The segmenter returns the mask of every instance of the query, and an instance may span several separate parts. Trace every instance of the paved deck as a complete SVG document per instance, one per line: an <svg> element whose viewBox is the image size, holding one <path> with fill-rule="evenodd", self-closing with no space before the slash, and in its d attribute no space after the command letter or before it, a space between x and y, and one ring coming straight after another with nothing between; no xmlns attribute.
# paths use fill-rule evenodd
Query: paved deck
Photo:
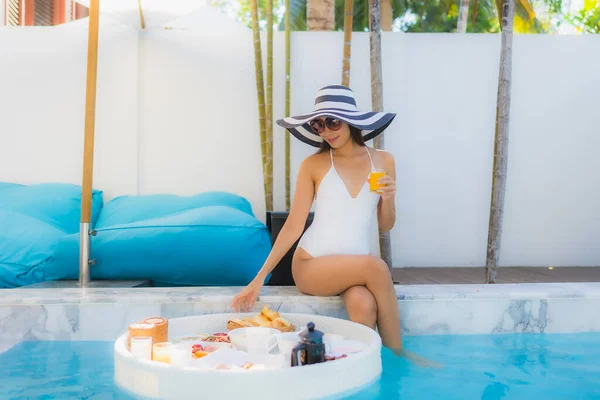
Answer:
<svg viewBox="0 0 600 400"><path fill-rule="evenodd" d="M546 267L500 267L497 276L497 283L548 283L571 282L600 282L600 267L557 267L550 269ZM399 284L406 285L441 284L476 284L485 283L486 272L485 268L394 268L393 273L394 281Z"/></svg>

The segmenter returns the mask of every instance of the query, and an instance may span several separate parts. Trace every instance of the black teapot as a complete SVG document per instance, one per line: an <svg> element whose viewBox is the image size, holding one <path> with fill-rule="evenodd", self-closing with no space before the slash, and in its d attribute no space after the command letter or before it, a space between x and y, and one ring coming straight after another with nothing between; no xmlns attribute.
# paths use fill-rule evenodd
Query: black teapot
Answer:
<svg viewBox="0 0 600 400"><path fill-rule="evenodd" d="M315 325L312 321L307 324L307 330L302 332L300 335L301 342L292 350L291 363L291 367L298 366L307 365L325 362L325 344L323 340L324 333L315 329Z"/></svg>

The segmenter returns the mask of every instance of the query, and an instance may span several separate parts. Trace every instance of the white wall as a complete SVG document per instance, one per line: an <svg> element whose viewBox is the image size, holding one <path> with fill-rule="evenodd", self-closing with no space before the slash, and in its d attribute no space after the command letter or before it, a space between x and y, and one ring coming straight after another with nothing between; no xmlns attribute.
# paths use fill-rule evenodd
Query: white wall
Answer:
<svg viewBox="0 0 600 400"><path fill-rule="evenodd" d="M58 182L81 184L82 174L87 46L87 20L81 20L56 27L21 27L0 28L0 150L0 180L23 183ZM137 112L136 81L137 59L137 35L135 31L111 21L102 21L100 27L95 150L93 187L104 190L107 198L136 192L137 166L135 154L137 145L137 122L135 116Z"/></svg>
<svg viewBox="0 0 600 400"><path fill-rule="evenodd" d="M600 77L598 70L600 63L600 52L591 50L600 48L600 36L528 36L519 37L514 46L514 60L519 63L513 74L514 80L509 151L504 230L500 260L503 265L567 265L600 266L600 158L598 154L600 143L599 103Z"/></svg>
<svg viewBox="0 0 600 400"><path fill-rule="evenodd" d="M193 18L181 20L173 30L151 30L142 35L140 105L141 114L140 171L140 194L167 192L186 195L209 190L223 190L245 196L252 204L254 213L260 220L265 221L265 206L258 122L258 114L251 31L220 15L216 10L209 9Z"/></svg>
<svg viewBox="0 0 600 400"><path fill-rule="evenodd" d="M183 195L209 190L227 190L249 198L258 217L265 220L252 39L251 32L209 8L169 24L174 29L141 32L113 23L102 23L95 174L94 186L105 190L108 199L120 194L169 192ZM485 266L500 37L496 35L416 34L388 33L383 35L384 107L399 114L386 134L386 148L396 157L398 188L398 222L392 233L394 266ZM597 95L600 85L595 65L600 64L600 36L517 35L514 40L513 96L504 230L501 265L600 265L600 197L598 149ZM58 181L80 183L84 111L87 19L55 28L0 29L0 65L0 180L23 182ZM318 88L341 81L342 33L302 32L292 34L292 114L311 110ZM351 82L361 109L371 108L368 33L353 33ZM283 117L285 93L283 32L274 34L274 119ZM274 125L274 174L275 210L284 210L284 130ZM292 191L300 161L315 150L292 138ZM52 84L41 77L49 71L60 79ZM51 42L60 46L50 50Z"/></svg>

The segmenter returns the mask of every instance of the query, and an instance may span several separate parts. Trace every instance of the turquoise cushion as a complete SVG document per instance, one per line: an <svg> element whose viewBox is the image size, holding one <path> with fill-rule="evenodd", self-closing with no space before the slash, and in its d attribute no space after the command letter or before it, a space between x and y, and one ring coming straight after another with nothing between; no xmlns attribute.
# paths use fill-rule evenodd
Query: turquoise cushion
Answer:
<svg viewBox="0 0 600 400"><path fill-rule="evenodd" d="M60 239L79 231L81 203L81 187L74 185L53 183L49 184L24 185L0 182L0 288L17 287L37 283L44 280L44 265L51 257ZM97 219L103 202L101 191L93 191L92 222Z"/></svg>
<svg viewBox="0 0 600 400"><path fill-rule="evenodd" d="M246 213L253 216L251 204L244 198L227 192L207 192L189 196L181 196L169 194L161 194L138 196L124 196L118 197L107 203L103 208L97 223L98 228L130 223L170 215L181 212L200 207L213 206L228 206Z"/></svg>
<svg viewBox="0 0 600 400"><path fill-rule="evenodd" d="M187 197L170 195L126 196L117 198L107 203L100 214L96 228L97 235L92 237L91 251L97 265L91 266L91 279L109 279L113 280L146 279L173 285L244 285L254 278L270 251L270 238L265 225L256 219L247 200L232 194L220 192L211 192ZM46 279L78 279L78 255L79 235L72 235L61 240L54 257L46 268Z"/></svg>

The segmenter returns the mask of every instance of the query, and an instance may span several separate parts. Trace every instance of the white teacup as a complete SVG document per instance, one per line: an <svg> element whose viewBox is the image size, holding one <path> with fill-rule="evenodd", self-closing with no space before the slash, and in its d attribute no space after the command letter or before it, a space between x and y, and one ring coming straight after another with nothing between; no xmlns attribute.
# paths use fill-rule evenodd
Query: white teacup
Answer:
<svg viewBox="0 0 600 400"><path fill-rule="evenodd" d="M232 330L229 334L231 342L237 349L245 352L259 354L269 353L277 346L278 338L281 333L277 330L272 328L255 327L241 328Z"/></svg>
<svg viewBox="0 0 600 400"><path fill-rule="evenodd" d="M326 333L323 338L323 340L325 344L326 349L326 353L330 353L334 347L335 347L341 343L344 339L343 335L337 334Z"/></svg>
<svg viewBox="0 0 600 400"><path fill-rule="evenodd" d="M171 364L183 367L189 366L193 360L191 346L187 343L180 343L173 346L170 353L171 359Z"/></svg>
<svg viewBox="0 0 600 400"><path fill-rule="evenodd" d="M288 332L280 334L278 342L279 351L283 358L283 362L285 367L291 367L291 354L294 347L298 345L301 341L301 339L298 332Z"/></svg>

